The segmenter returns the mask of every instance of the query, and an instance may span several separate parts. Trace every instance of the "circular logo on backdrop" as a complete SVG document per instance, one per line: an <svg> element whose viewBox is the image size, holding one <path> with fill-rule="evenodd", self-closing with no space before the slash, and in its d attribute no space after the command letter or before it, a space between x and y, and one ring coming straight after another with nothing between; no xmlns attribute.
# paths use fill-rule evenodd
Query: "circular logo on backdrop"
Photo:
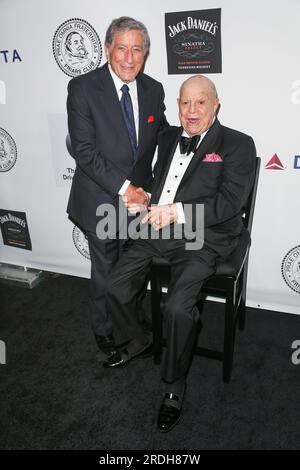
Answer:
<svg viewBox="0 0 300 470"><path fill-rule="evenodd" d="M282 275L284 280L289 287L295 292L300 293L300 244L290 250L285 256L282 262L281 269Z"/></svg>
<svg viewBox="0 0 300 470"><path fill-rule="evenodd" d="M63 72L72 77L75 77L88 72L98 67L100 63L102 55L102 48L99 36L95 30L87 21L78 18L74 18L66 21L59 26L54 34L53 43L53 53L57 63Z"/></svg>
<svg viewBox="0 0 300 470"><path fill-rule="evenodd" d="M73 231L73 241L75 246L81 255L90 260L90 257L88 243L87 238L81 230L76 226L74 226Z"/></svg>
<svg viewBox="0 0 300 470"><path fill-rule="evenodd" d="M3 172L9 171L15 164L17 159L17 148L14 140L8 132L2 128L0 128L0 171Z"/></svg>

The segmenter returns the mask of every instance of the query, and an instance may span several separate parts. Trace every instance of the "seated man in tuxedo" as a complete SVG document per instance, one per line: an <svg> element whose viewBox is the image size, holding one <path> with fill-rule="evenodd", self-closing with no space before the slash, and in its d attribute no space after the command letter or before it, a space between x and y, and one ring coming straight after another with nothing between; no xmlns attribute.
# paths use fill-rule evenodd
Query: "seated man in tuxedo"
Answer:
<svg viewBox="0 0 300 470"><path fill-rule="evenodd" d="M158 429L163 432L170 431L179 420L186 386L186 378L196 337L199 314L196 305L198 295L204 280L214 273L217 257L227 258L235 248L243 226L241 211L247 200L254 180L256 156L255 146L252 138L238 131L222 126L216 116L219 105L216 89L212 81L199 74L188 79L182 84L178 101L181 127L169 127L159 136L158 158L156 163L149 207L143 218L143 227L154 228L150 233L160 234L168 227L170 236L167 240L164 236L149 237L141 236L134 240L127 240L122 256L109 277L107 291L107 301L112 314L116 337L119 342L127 345L116 352L103 366L110 368L124 366L134 358L146 355L150 348L150 343L139 322L136 306L136 297L144 287L153 256L165 256L171 264L171 276L164 312L166 316L166 346L162 363L161 374L165 389L157 420ZM180 240L175 234L177 225L185 226L187 218L194 217L200 204L204 208L203 229L203 242L192 249L187 249L187 241L183 235ZM129 211L140 210L138 206L128 205Z"/></svg>

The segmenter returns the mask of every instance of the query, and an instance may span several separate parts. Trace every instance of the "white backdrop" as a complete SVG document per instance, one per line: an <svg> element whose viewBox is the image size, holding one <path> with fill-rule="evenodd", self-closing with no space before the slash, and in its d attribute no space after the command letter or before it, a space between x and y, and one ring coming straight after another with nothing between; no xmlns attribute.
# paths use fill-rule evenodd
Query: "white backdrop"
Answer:
<svg viewBox="0 0 300 470"><path fill-rule="evenodd" d="M262 164L252 236L253 240L250 258L247 305L281 311L300 314L300 251L294 250L286 259L285 269L293 289L284 281L281 268L283 260L290 250L300 245L299 189L300 173L300 159L295 158L300 152L299 131L300 91L300 51L299 34L300 0L240 2L236 0L189 0L185 5L179 0L153 0L149 2L112 0L108 2L96 0L52 0L47 2L38 0L0 0L0 97L1 127L12 136L17 146L18 159L10 171L0 171L0 209L26 212L33 251L3 245L0 233L0 261L13 264L87 277L90 269L85 240L68 219L65 211L74 167L74 162L66 148L66 91L69 78L58 66L52 52L52 41L56 30L65 20L78 17L90 23L97 32L103 45L105 32L112 18L123 15L132 16L144 22L148 28L151 39L151 52L144 71L165 84L167 116L170 123L178 124L176 100L180 84L189 75L168 75L164 25L164 12L217 8L221 8L223 73L210 75L216 84L221 101L220 120L223 124L253 135ZM264 169L274 154L278 156L283 166L281 170ZM106 61L103 53L101 65Z"/></svg>

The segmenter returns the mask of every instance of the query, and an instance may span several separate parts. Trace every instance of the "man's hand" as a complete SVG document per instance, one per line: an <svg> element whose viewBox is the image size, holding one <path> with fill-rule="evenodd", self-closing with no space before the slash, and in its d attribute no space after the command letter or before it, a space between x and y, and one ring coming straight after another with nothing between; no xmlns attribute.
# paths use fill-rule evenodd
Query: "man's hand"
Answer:
<svg viewBox="0 0 300 470"><path fill-rule="evenodd" d="M176 204L172 203L173 204L169 204L149 207L147 215L143 218L142 223L148 223L152 225L155 230L159 230L177 221L177 208Z"/></svg>
<svg viewBox="0 0 300 470"><path fill-rule="evenodd" d="M124 202L126 206L127 207L134 204L141 205L148 205L148 202L149 198L146 192L141 187L137 187L130 183L126 191L122 197Z"/></svg>
<svg viewBox="0 0 300 470"><path fill-rule="evenodd" d="M126 191L122 197L124 203L128 210L132 214L136 214L137 212L141 212L146 209L147 209L149 201L149 197L145 191L141 187L137 187L130 183Z"/></svg>

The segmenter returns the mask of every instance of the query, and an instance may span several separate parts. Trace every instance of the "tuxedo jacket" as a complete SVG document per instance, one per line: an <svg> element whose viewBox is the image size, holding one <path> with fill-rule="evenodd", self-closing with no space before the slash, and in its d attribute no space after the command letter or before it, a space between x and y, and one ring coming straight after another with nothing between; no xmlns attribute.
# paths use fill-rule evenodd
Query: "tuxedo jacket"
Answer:
<svg viewBox="0 0 300 470"><path fill-rule="evenodd" d="M102 203L111 203L118 207L118 192L127 178L135 185L147 188L151 182L152 176L152 169L151 165L158 138L158 132L166 126L164 99L164 92L161 84L145 74L140 74L136 77L139 111L139 128L137 157L134 163L132 149L127 128L123 117L117 92L107 64L84 75L74 78L69 82L67 103L68 117L68 125L76 167L71 189L67 210L71 219L85 230L96 232L96 209Z"/></svg>
<svg viewBox="0 0 300 470"><path fill-rule="evenodd" d="M245 134L223 126L216 118L214 123L207 133L194 155L181 181L175 196L174 202L181 202L185 204L191 204L192 212L193 231L196 227L195 224L196 204L204 204L204 243L223 257L227 256L236 245L243 226L241 212L246 203L254 181L256 162L256 149L252 138ZM151 204L157 204L163 188L174 153L183 130L182 127L172 127L164 130L159 138L158 157L154 170L154 178L152 189ZM188 212L185 217L189 217Z"/></svg>

